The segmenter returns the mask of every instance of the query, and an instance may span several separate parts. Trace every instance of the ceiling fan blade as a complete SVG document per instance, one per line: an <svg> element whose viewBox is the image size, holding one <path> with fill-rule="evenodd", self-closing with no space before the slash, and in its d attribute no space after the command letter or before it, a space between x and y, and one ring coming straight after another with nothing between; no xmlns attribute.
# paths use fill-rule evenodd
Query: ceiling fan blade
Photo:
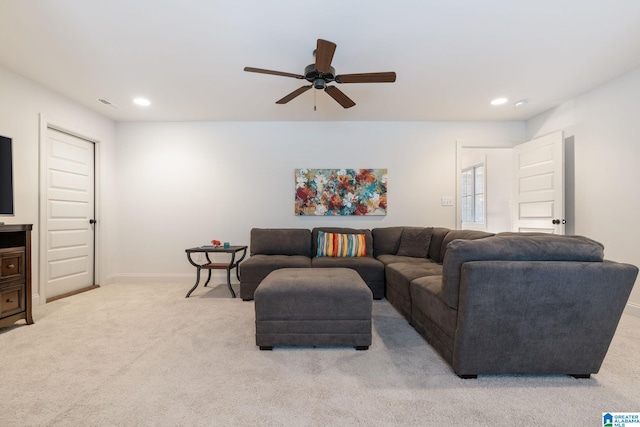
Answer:
<svg viewBox="0 0 640 427"><path fill-rule="evenodd" d="M284 97L276 102L276 104L285 104L308 90L312 88L312 85L306 85L308 86L303 86L289 94Z"/></svg>
<svg viewBox="0 0 640 427"><path fill-rule="evenodd" d="M324 91L327 93L343 107L346 109L355 106L356 104L340 90L334 86L327 86Z"/></svg>
<svg viewBox="0 0 640 427"><path fill-rule="evenodd" d="M336 47L335 43L321 39L317 39L316 60L316 69L318 72L325 73L329 71Z"/></svg>
<svg viewBox="0 0 640 427"><path fill-rule="evenodd" d="M396 72L378 72L376 73L371 73L349 74L337 75L334 80L338 83L373 83L392 82L396 81Z"/></svg>
<svg viewBox="0 0 640 427"><path fill-rule="evenodd" d="M250 67L246 67L245 66L244 71L257 73L268 74L287 77L295 78L299 79L303 79L305 77L302 75L284 72L270 70L258 68Z"/></svg>

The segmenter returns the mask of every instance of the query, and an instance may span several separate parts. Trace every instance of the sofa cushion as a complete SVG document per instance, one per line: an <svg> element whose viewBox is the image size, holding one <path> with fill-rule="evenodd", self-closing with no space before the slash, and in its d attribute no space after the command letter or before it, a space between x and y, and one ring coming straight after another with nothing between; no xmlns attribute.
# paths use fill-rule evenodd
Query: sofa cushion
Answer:
<svg viewBox="0 0 640 427"><path fill-rule="evenodd" d="M300 255L310 257L312 252L311 237L311 233L309 229L289 228L270 228L266 229L256 228L252 228L250 235L250 255L260 254L265 255Z"/></svg>
<svg viewBox="0 0 640 427"><path fill-rule="evenodd" d="M319 231L318 233L317 250L317 256L320 257L324 256L335 257L357 257L366 256L367 251L365 234L352 234L330 233Z"/></svg>
<svg viewBox="0 0 640 427"><path fill-rule="evenodd" d="M489 260L496 261L562 261L603 262L603 245L591 239L580 236L546 235L516 235L497 236L476 240L457 240L450 242L443 263L443 296L446 303L453 308L458 307L459 285L462 266L465 262Z"/></svg>
<svg viewBox="0 0 640 427"><path fill-rule="evenodd" d="M388 254L396 254L402 233L405 227L399 226L394 227L389 227L375 228L372 230L373 242L373 256L377 258L381 255Z"/></svg>
<svg viewBox="0 0 640 427"><path fill-rule="evenodd" d="M443 254L441 254L442 244L444 239L450 230L449 228L439 227L434 227L432 233L431 240L429 248L429 257L433 260L438 263L442 263L443 258Z"/></svg>
<svg viewBox="0 0 640 427"><path fill-rule="evenodd" d="M442 273L442 265L431 262L418 263L412 262L407 263L393 263L385 267L385 274L388 299L411 323L411 309L410 282L417 278L431 276L440 276Z"/></svg>
<svg viewBox="0 0 640 427"><path fill-rule="evenodd" d="M377 257L377 259L387 265L395 263L411 263L420 265L423 264L435 264L435 262L428 258L419 258L406 256L402 256L389 254L384 254Z"/></svg>
<svg viewBox="0 0 640 427"><path fill-rule="evenodd" d="M430 242L433 231L432 227L425 228L421 227L406 227L403 231L400 240L398 249L396 253L397 255L421 258L427 258L429 250Z"/></svg>
<svg viewBox="0 0 640 427"><path fill-rule="evenodd" d="M358 229L338 227L317 227L312 230L312 234L311 241L313 242L312 247L312 256L315 257L317 256L317 250L318 234L320 231L328 233L353 234L365 234L366 248L374 248L373 247L373 240L371 230L367 229ZM372 250L367 249L366 256L368 257L372 257Z"/></svg>
<svg viewBox="0 0 640 427"><path fill-rule="evenodd" d="M411 308L411 316L415 329L426 338L429 343L444 357L447 362L451 363L453 354L458 312L447 305L444 301L442 295L442 276L424 276L410 282L410 291L412 303Z"/></svg>
<svg viewBox="0 0 640 427"><path fill-rule="evenodd" d="M310 261L313 268L350 268L355 270L359 273L363 280L369 284L371 282L384 282L384 264L381 262L371 257L315 257Z"/></svg>
<svg viewBox="0 0 640 427"><path fill-rule="evenodd" d="M311 259L312 268L350 268L356 271L367 284L373 293L374 299L380 299L384 297L385 281L385 268L383 263L373 257L368 256L364 257L315 257Z"/></svg>
<svg viewBox="0 0 640 427"><path fill-rule="evenodd" d="M271 272L277 269L284 268L311 268L311 258L298 255L268 255L258 254L250 257L240 264L240 270L241 282L250 283L259 283Z"/></svg>

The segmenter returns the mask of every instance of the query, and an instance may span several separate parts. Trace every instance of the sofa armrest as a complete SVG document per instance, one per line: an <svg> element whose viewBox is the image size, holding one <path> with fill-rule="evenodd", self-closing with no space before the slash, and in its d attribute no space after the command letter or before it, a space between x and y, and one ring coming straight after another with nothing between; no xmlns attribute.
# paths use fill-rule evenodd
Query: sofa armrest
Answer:
<svg viewBox="0 0 640 427"><path fill-rule="evenodd" d="M467 262L474 261L565 261L598 262L603 261L603 247L600 243L582 236L549 235L541 236L533 236L525 234L489 237L474 240L455 240L449 243L443 262L443 295L445 302L453 309L458 307L460 279L462 266Z"/></svg>
<svg viewBox="0 0 640 427"><path fill-rule="evenodd" d="M594 262L483 261L465 263L462 268L457 323L452 366L458 375L515 373L528 374L586 374L597 373L608 348L638 273L638 267L609 261Z"/></svg>

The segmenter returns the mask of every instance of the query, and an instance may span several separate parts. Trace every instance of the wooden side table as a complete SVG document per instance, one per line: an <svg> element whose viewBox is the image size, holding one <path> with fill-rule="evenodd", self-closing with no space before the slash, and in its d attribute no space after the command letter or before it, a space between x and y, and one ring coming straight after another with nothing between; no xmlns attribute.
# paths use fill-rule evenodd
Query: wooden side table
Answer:
<svg viewBox="0 0 640 427"><path fill-rule="evenodd" d="M208 277L204 285L205 288L211 279L211 270L220 269L225 269L227 272L227 281L228 289L234 299L236 295L231 285L231 270L235 268L238 280L240 280L238 265L246 256L248 246L230 246L226 248L222 246L203 246L186 249L187 256L190 263L197 268L197 276L195 284L186 295L187 299L197 287L199 283L200 279L201 270L208 270ZM213 263L208 255L211 253L228 253L232 255L229 263ZM207 263L203 264L199 264L194 261L191 255L195 253L204 253ZM236 254L242 250L242 256L236 261Z"/></svg>

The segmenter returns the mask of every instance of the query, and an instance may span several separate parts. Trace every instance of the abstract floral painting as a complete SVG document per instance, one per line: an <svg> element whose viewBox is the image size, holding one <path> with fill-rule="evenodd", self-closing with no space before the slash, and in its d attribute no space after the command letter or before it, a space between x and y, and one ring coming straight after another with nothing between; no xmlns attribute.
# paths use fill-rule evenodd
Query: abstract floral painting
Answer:
<svg viewBox="0 0 640 427"><path fill-rule="evenodd" d="M347 215L387 215L387 169L295 169L295 215L301 216L312 215L328 216Z"/></svg>

